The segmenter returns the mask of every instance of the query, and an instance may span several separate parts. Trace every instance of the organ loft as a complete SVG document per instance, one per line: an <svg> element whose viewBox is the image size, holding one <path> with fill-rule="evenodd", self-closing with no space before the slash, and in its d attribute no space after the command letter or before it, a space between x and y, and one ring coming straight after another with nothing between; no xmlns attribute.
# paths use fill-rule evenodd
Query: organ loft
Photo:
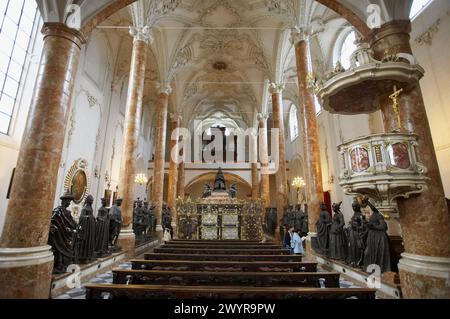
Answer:
<svg viewBox="0 0 450 319"><path fill-rule="evenodd" d="M126 0L80 1L0 0L0 237L0 299L258 299L450 299L448 275L450 271L450 94L450 64L445 53L450 51L450 1L440 0L373 1L334 0ZM69 284L75 275L79 286Z"/></svg>

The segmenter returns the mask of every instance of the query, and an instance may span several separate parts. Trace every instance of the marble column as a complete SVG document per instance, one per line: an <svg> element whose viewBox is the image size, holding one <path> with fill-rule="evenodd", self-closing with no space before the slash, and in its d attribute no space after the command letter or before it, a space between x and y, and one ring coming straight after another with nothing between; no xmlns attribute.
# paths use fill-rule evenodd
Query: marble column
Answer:
<svg viewBox="0 0 450 319"><path fill-rule="evenodd" d="M260 192L264 207L269 209L270 205L270 192L269 169L268 171L269 163L268 148L267 127L267 123L268 115L260 113L258 116L259 124L259 152L261 167L261 179Z"/></svg>
<svg viewBox="0 0 450 319"><path fill-rule="evenodd" d="M282 226L284 211L288 204L287 193L286 155L285 152L285 136L284 117L282 96L282 92L285 85L272 83L270 86L269 90L272 96L273 127L274 128L279 130L279 134L278 157L279 161L278 165L278 169L276 173L276 183L277 187L276 194L277 219L276 240L281 241L280 232Z"/></svg>
<svg viewBox="0 0 450 319"><path fill-rule="evenodd" d="M301 99L299 107L299 120L302 131L302 139L304 151L304 165L306 188L306 197L308 206L309 220L309 237L312 239L306 243L309 244L316 238L316 228L315 224L319 217L320 213L320 205L323 201L323 190L319 140L317 118L315 108L315 96L312 88L310 88L308 79L312 72L309 42L308 36L300 31L294 31L291 40L295 47L299 92ZM311 252L311 247L307 244L308 252Z"/></svg>
<svg viewBox="0 0 450 319"><path fill-rule="evenodd" d="M118 240L118 244L122 249L128 251L128 256L134 256L135 240L135 236L133 230L133 222L134 194L136 169L135 165L137 148L140 129L144 88L146 65L148 43L150 39L150 29L131 27L129 32L133 37L133 44L126 108L122 156L121 168L119 182L119 195L123 200L122 207L122 228Z"/></svg>
<svg viewBox="0 0 450 319"><path fill-rule="evenodd" d="M58 173L63 145L68 110L71 102L81 49L85 41L84 35L60 23L47 23L43 25L44 45L35 87L20 151L0 242L0 298L49 298L53 262L53 255L47 243L54 200Z"/></svg>
<svg viewBox="0 0 450 319"><path fill-rule="evenodd" d="M178 170L177 189L177 197L179 197L184 198L185 196L185 188L184 190L185 184L185 164L186 163L182 162L178 165Z"/></svg>
<svg viewBox="0 0 450 319"><path fill-rule="evenodd" d="M252 177L252 200L256 202L259 198L259 184L258 163L258 136L256 135L251 137L250 148L251 177ZM256 129L255 132L257 131Z"/></svg>
<svg viewBox="0 0 450 319"><path fill-rule="evenodd" d="M428 190L422 194L406 199L397 199L405 251L399 264L399 269L403 295L407 298L450 298L450 288L448 276L450 272L450 217L446 203L445 195L425 106L419 82L412 88L406 90L399 96L399 105L402 130L415 133L419 136L419 144L416 150L419 160L428 170L427 175L430 179L428 183ZM371 45L377 59L381 59L384 54L411 53L410 39L409 35L411 28L409 21L395 21L384 25L372 34ZM392 101L386 97L381 103L385 132L391 132L398 129L397 117L392 107Z"/></svg>
<svg viewBox="0 0 450 319"><path fill-rule="evenodd" d="M168 184L168 206L171 210L172 218L172 226L176 227L177 219L176 205L177 193L178 167L178 165L172 157L172 151L174 154L178 154L178 140L170 140L170 148L169 152L170 156L169 177ZM170 129L169 133L172 137L172 133L174 132L178 139L178 130L180 123L180 115L171 113L170 116ZM175 228L173 233L176 233Z"/></svg>
<svg viewBox="0 0 450 319"><path fill-rule="evenodd" d="M157 117L155 130L155 154L153 183L152 196L152 201L155 208L155 216L157 220L157 230L162 236L162 210L163 204L164 182L165 160L166 146L165 148L166 140L167 123L168 115L168 107L169 95L171 92L171 87L162 87L159 92L157 107Z"/></svg>

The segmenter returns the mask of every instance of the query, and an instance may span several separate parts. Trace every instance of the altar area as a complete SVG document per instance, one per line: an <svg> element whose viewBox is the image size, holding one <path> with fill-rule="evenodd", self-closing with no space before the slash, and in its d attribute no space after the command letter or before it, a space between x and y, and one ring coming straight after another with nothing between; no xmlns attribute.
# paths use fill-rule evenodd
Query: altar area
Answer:
<svg viewBox="0 0 450 319"><path fill-rule="evenodd" d="M263 226L262 224L264 212L260 201L254 202L249 202L237 199L236 194L237 190L234 185L230 186L229 190L226 189L226 182L220 167L214 183L214 189L206 183L203 198L195 200L188 198L183 199L179 198L177 202L177 234L179 239L214 240L262 240L263 236Z"/></svg>

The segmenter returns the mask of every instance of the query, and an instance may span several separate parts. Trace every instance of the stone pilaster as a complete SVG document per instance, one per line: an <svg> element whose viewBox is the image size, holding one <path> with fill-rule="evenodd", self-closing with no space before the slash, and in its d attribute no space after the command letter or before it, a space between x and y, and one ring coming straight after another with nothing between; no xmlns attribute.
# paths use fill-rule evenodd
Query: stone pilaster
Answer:
<svg viewBox="0 0 450 319"><path fill-rule="evenodd" d="M448 282L448 275L450 271L450 217L446 203L441 176L439 169L426 110L419 81L415 86L402 92L398 100L402 127L404 131L416 133L419 137L419 144L416 150L419 160L428 170L427 175L430 179L428 183L428 190L421 194L407 199L397 199L405 251L399 264L400 276L403 295L407 298L450 298L450 286ZM394 21L384 25L372 34L371 45L377 59L381 59L386 54L406 53L411 55L410 36L410 21ZM391 132L398 128L396 115L393 109L391 99L385 98L381 103L385 132Z"/></svg>
<svg viewBox="0 0 450 319"><path fill-rule="evenodd" d="M278 161L278 169L276 175L276 182L277 188L276 193L277 221L276 240L281 242L280 231L282 226L284 211L288 204L287 193L286 155L285 150L285 135L284 118L282 94L284 87L284 85L272 83L269 89L272 97L273 127L274 129L279 129Z"/></svg>
<svg viewBox="0 0 450 319"><path fill-rule="evenodd" d="M259 126L259 151L261 167L261 184L260 191L263 202L264 207L266 208L270 207L270 192L269 169L268 171L269 166L268 147L267 128L267 124L268 114L258 114Z"/></svg>
<svg viewBox="0 0 450 319"><path fill-rule="evenodd" d="M169 95L171 92L171 88L167 86L168 87L161 87L159 93L157 108L157 118L155 130L155 155L152 198L153 205L155 206L155 216L157 220L157 231L162 232L162 211L163 201L164 181L165 159L165 153L166 149L165 145L166 141L167 121L168 115L168 107Z"/></svg>
<svg viewBox="0 0 450 319"><path fill-rule="evenodd" d="M133 45L126 108L124 135L123 139L124 143L122 153L122 157L119 186L119 196L123 199L122 208L122 228L118 240L118 244L123 250L127 250L129 256L134 256L135 238L132 226L133 221L134 193L134 180L136 173L135 163L136 159L136 151L139 136L141 119L145 77L148 43L150 39L150 29L146 27L142 28L130 27L130 34L134 37Z"/></svg>
<svg viewBox="0 0 450 319"><path fill-rule="evenodd" d="M4 227L0 240L0 298L49 298L53 261L53 255L47 244L58 173L63 145L68 110L71 102L81 49L86 40L81 33L60 23L47 23L43 25L44 45L35 88L16 168L15 176L7 209Z"/></svg>
<svg viewBox="0 0 450 319"><path fill-rule="evenodd" d="M295 47L297 70L299 90L299 95L301 98L301 102L299 106L299 120L302 131L302 139L304 150L304 164L306 188L306 197L308 205L309 219L309 228L310 232L309 237L316 237L316 228L315 224L319 217L320 211L320 205L323 201L323 192L322 177L318 131L317 118L315 110L315 96L312 88L310 88L308 79L312 73L309 43L307 35L302 31L294 30L291 39Z"/></svg>

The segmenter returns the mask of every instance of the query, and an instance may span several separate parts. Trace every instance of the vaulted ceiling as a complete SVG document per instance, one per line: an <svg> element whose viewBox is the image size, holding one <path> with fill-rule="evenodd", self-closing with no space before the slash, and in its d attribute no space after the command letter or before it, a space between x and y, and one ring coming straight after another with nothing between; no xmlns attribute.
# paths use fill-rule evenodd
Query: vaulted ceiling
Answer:
<svg viewBox="0 0 450 319"><path fill-rule="evenodd" d="M84 31L89 31L101 22L98 27L115 32L125 38L120 54L121 58L116 77L125 75L131 54L131 38L127 34L127 28L130 24L151 26L154 39L149 56L146 96L155 96L154 81L172 85L171 111L182 113L187 126L191 120L211 117L226 118L250 126L255 125L256 113L264 111L267 106L267 81L291 83L291 92L295 92L295 64L294 53L289 40L291 28L309 26L314 29L327 31L316 34L314 46L318 49L316 64L325 69L330 67L333 43L341 30L349 25L348 19L361 30L368 27L364 21L370 22L370 4L378 4L383 24L388 21L407 17L412 0L399 1L393 0L196 0L109 0L87 1L83 0L37 0L45 21L56 21L65 22L70 13L65 13L67 5L76 4L81 7L81 26Z"/></svg>

